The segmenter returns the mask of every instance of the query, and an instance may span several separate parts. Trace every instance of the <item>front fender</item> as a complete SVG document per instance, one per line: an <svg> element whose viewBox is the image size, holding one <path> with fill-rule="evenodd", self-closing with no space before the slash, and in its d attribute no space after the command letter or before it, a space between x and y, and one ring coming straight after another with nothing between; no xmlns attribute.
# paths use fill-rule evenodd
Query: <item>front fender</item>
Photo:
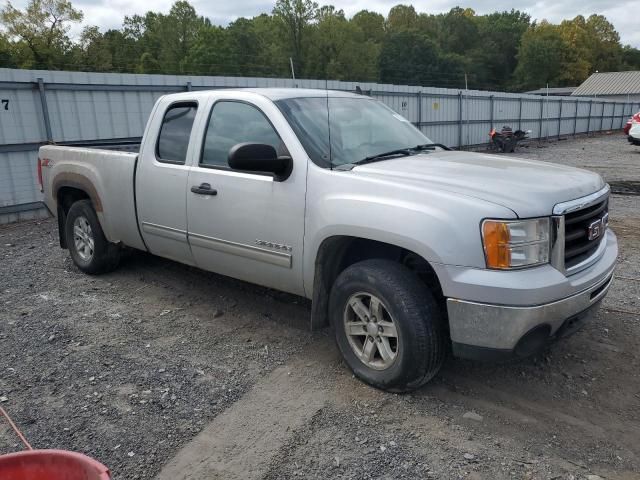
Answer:
<svg viewBox="0 0 640 480"><path fill-rule="evenodd" d="M480 233L480 222L487 217L511 219L515 217L515 213L504 206L443 190L424 188L359 176L356 172L332 171L310 166L309 173L305 235L304 283L307 295L312 296L315 272L315 261L320 247L326 239L335 236L346 236L373 240L400 247L415 253L430 263L457 265L480 268L486 267Z"/></svg>

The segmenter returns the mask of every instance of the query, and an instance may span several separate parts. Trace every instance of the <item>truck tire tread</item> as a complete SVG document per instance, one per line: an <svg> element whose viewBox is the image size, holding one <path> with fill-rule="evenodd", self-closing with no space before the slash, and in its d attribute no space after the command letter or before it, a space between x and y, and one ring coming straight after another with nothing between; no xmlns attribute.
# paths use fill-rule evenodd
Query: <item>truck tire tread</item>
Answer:
<svg viewBox="0 0 640 480"><path fill-rule="evenodd" d="M441 312L433 295L429 289L414 272L397 262L381 259L371 259L354 264L343 271L338 277L332 289L330 299L330 312L332 323L336 333L336 339L345 359L357 377L378 388L397 393L402 393L414 390L427 383L438 373L445 359L447 350ZM399 369L392 367L380 373L368 368L359 361L340 337L342 326L342 315L346 298L357 284L368 284L371 292L394 301L393 305L388 305L396 322L400 322L400 330L406 332L403 339L404 351L402 358L398 359L403 364Z"/></svg>
<svg viewBox="0 0 640 480"><path fill-rule="evenodd" d="M90 200L79 200L72 204L66 216L65 231L67 246L69 250L73 261L78 268L85 273L90 274L99 274L106 273L113 270L119 265L121 250L119 246L107 240L102 229L92 204ZM90 262L85 262L77 255L73 238L73 227L75 219L82 214L88 221L94 236L94 252Z"/></svg>

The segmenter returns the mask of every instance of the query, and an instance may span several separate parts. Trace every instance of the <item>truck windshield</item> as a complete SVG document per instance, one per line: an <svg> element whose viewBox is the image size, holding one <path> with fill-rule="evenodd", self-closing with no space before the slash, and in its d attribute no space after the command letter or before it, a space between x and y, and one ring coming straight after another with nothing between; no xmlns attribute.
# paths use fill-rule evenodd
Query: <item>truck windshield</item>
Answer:
<svg viewBox="0 0 640 480"><path fill-rule="evenodd" d="M409 155L417 153L421 150L414 147L432 143L432 142L406 119L378 101L364 97L310 97L283 99L275 102L286 118L313 162L325 168L368 161L373 158L380 159L391 158L395 155ZM387 152L399 152L388 156Z"/></svg>

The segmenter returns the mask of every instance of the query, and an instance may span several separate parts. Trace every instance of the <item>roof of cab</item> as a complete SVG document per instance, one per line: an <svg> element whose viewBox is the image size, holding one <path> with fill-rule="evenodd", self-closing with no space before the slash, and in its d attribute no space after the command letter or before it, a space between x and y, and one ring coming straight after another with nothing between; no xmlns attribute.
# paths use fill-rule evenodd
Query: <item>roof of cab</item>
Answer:
<svg viewBox="0 0 640 480"><path fill-rule="evenodd" d="M362 98L362 95L350 92L340 91L334 90L314 89L286 88L248 88L239 90L244 91L248 91L262 95L272 100L278 100L292 98L315 97L323 97L327 96L334 97L351 97Z"/></svg>
<svg viewBox="0 0 640 480"><path fill-rule="evenodd" d="M254 93L268 98L273 101L292 98L326 97L327 95L333 98L337 97L356 98L370 98L359 94L348 92L332 90L292 88L235 88L229 89L225 88L221 89L215 88L208 90L200 90L193 92L186 92L171 94L172 97L185 97L202 96L206 96L214 92L218 92L222 91L226 93L234 92L243 93Z"/></svg>

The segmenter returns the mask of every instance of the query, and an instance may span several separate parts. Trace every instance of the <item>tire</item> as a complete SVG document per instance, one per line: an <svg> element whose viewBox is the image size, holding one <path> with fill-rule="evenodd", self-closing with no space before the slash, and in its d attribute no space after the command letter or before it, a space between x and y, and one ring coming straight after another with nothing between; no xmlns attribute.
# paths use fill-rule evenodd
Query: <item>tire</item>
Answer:
<svg viewBox="0 0 640 480"><path fill-rule="evenodd" d="M433 378L442 366L446 353L445 333L439 308L432 293L416 274L401 264L389 260L373 259L357 263L344 270L335 281L330 296L329 311L338 346L347 364L358 378L379 389L399 393L417 389ZM366 314L367 308L370 316L368 323L357 312ZM371 356L371 339L376 342L375 353ZM380 337L373 337L376 322ZM375 318L375 312L384 319ZM383 308L378 307L378 299ZM363 333L358 333L358 328L362 329ZM366 307L363 312L361 305Z"/></svg>
<svg viewBox="0 0 640 480"><path fill-rule="evenodd" d="M89 274L96 274L105 273L116 268L120 258L120 248L106 239L90 200L81 200L72 204L67 214L65 226L66 243L73 261L80 270Z"/></svg>

